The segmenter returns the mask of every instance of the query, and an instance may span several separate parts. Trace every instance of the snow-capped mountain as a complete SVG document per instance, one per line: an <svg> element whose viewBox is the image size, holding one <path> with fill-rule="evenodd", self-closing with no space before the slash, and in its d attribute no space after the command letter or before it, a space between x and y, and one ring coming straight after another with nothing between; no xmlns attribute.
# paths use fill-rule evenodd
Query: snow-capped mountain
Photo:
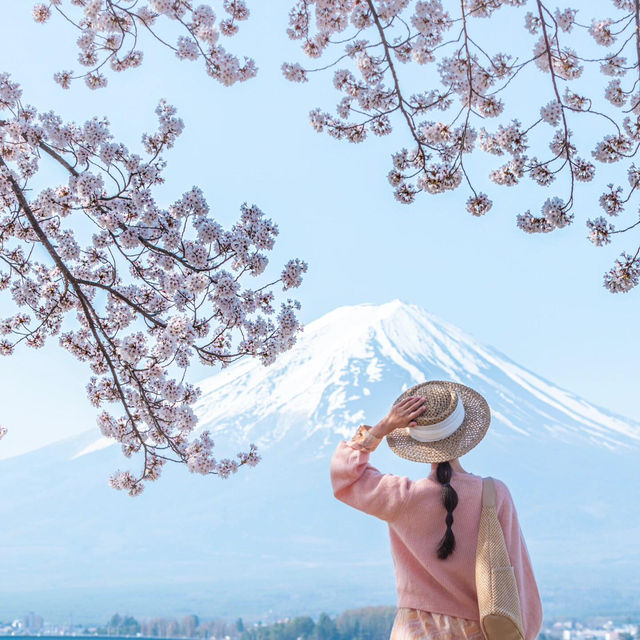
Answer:
<svg viewBox="0 0 640 640"><path fill-rule="evenodd" d="M338 612L353 606L395 602L394 582L384 523L349 509L332 498L328 478L328 462L335 445L361 423L375 423L404 388L427 379L452 379L477 388L488 399L494 420L486 439L463 459L463 465L474 473L502 478L512 490L548 612L637 607L640 559L639 475L640 425L602 409L544 380L466 334L416 307L396 301L379 306L367 305L339 308L307 326L296 347L268 368L243 360L201 383L203 393L197 408L202 426L213 432L220 458L256 441L264 461L227 481L192 476L183 468L173 468L135 500L106 487L108 473L126 464L117 447L91 432L0 463L0 544L0 617L34 608L52 618L74 611L74 618L101 620L117 610L144 616L194 612L203 615L262 617L292 613ZM396 458L383 444L371 461L386 471L418 477L428 472L425 467Z"/></svg>
<svg viewBox="0 0 640 640"><path fill-rule="evenodd" d="M214 431L225 432L242 417L242 438L259 442L262 447L274 445L295 433L298 440L322 433L326 443L335 444L334 434L349 435L358 424L377 415L399 394L399 389L429 379L451 379L479 388L490 402L496 431L501 434L560 439L569 442L587 442L613 449L640 446L640 426L600 409L536 376L495 350L481 344L455 327L416 307L395 301L381 306L363 305L336 309L308 326L297 348L266 369L246 361L202 382L203 397L197 409L203 425ZM277 428L273 428L273 417L277 415Z"/></svg>

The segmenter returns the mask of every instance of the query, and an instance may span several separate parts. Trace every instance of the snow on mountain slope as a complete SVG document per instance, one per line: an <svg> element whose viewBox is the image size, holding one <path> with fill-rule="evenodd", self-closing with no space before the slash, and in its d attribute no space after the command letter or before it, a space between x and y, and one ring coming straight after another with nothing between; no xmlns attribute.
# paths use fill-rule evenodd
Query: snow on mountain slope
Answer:
<svg viewBox="0 0 640 640"><path fill-rule="evenodd" d="M299 613L339 612L351 606L394 602L393 574L384 524L347 508L332 497L328 481L328 462L337 441L350 435L357 423L377 421L404 388L426 379L453 379L477 388L489 401L494 421L484 442L462 459L465 467L477 474L498 476L507 483L516 502L548 611L563 613L602 610L634 599L640 587L640 513L628 507L640 501L637 460L640 449L640 426L557 387L417 307L396 301L379 306L367 305L339 308L307 326L296 347L267 369L257 362L241 361L204 381L197 409L202 426L213 431L219 458L250 442L257 442L264 460L254 469L243 469L227 482L193 475L177 466L133 500L108 488L105 480L114 469L127 465L118 448L91 432L0 463L0 547L4 552L0 568L0 619L24 610L37 610L51 617L73 610L78 619L101 621L117 610L146 615L179 615L190 611L203 615L262 617ZM382 470L417 477L426 474L425 467L399 459L383 443L372 459Z"/></svg>
<svg viewBox="0 0 640 640"><path fill-rule="evenodd" d="M201 383L203 395L196 408L203 426L215 432L227 432L231 425L238 425L244 439L254 439L263 447L285 438L291 429L306 438L319 431L347 435L359 423L371 418L366 409L377 407L379 399L384 407L400 393L399 379L403 388L430 379L451 379L477 387L489 400L495 420L494 427L504 434L511 432L537 437L573 438L610 447L631 447L640 445L640 426L606 412L536 376L493 349L480 344L468 335L417 307L394 301L380 306L366 305L340 308L309 324L294 350L285 354L272 366L265 368L254 362L245 361ZM265 430L260 425L277 415L278 428Z"/></svg>

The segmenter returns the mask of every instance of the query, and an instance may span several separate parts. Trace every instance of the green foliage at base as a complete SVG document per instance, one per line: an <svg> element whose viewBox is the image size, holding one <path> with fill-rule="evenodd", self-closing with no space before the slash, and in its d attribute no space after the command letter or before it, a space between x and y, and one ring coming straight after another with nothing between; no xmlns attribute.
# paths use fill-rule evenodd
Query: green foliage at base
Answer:
<svg viewBox="0 0 640 640"><path fill-rule="evenodd" d="M345 611L333 620L325 613L321 614L316 623L309 617L298 617L269 625L262 625L249 629L245 629L239 640L388 640L396 611L395 607L380 606Z"/></svg>
<svg viewBox="0 0 640 640"><path fill-rule="evenodd" d="M130 616L121 616L116 613L112 617L105 628L98 629L98 632L105 635L122 636L134 636L140 633L141 628L139 622L134 618Z"/></svg>

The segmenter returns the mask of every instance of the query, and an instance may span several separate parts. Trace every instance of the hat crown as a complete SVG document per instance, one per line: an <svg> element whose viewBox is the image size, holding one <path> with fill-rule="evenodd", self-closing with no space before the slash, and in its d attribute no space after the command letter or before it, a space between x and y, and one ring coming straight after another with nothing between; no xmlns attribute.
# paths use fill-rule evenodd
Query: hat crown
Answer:
<svg viewBox="0 0 640 640"><path fill-rule="evenodd" d="M387 435L387 441L392 450L401 457L418 462L437 463L455 459L466 453L478 444L486 434L491 418L490 409L485 398L475 390L460 383L440 380L424 382L408 389L395 401L394 405L408 397L424 397L426 401L423 413L415 419L416 427L398 428Z"/></svg>
<svg viewBox="0 0 640 640"><path fill-rule="evenodd" d="M401 396L399 400L407 396L420 396L426 399L424 411L415 420L418 426L425 426L434 425L442 422L454 413L457 407L458 401L458 397L454 389L436 381L424 384L421 388L410 390Z"/></svg>

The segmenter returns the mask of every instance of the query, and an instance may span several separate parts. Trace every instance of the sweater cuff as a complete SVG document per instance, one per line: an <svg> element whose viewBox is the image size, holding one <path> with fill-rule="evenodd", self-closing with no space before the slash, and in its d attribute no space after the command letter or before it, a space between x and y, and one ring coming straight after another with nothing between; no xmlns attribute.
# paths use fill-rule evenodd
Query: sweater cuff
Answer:
<svg viewBox="0 0 640 640"><path fill-rule="evenodd" d="M361 450L373 452L381 442L381 438L379 438L370 433L372 427L364 425L360 425L352 438L347 444L357 450Z"/></svg>

